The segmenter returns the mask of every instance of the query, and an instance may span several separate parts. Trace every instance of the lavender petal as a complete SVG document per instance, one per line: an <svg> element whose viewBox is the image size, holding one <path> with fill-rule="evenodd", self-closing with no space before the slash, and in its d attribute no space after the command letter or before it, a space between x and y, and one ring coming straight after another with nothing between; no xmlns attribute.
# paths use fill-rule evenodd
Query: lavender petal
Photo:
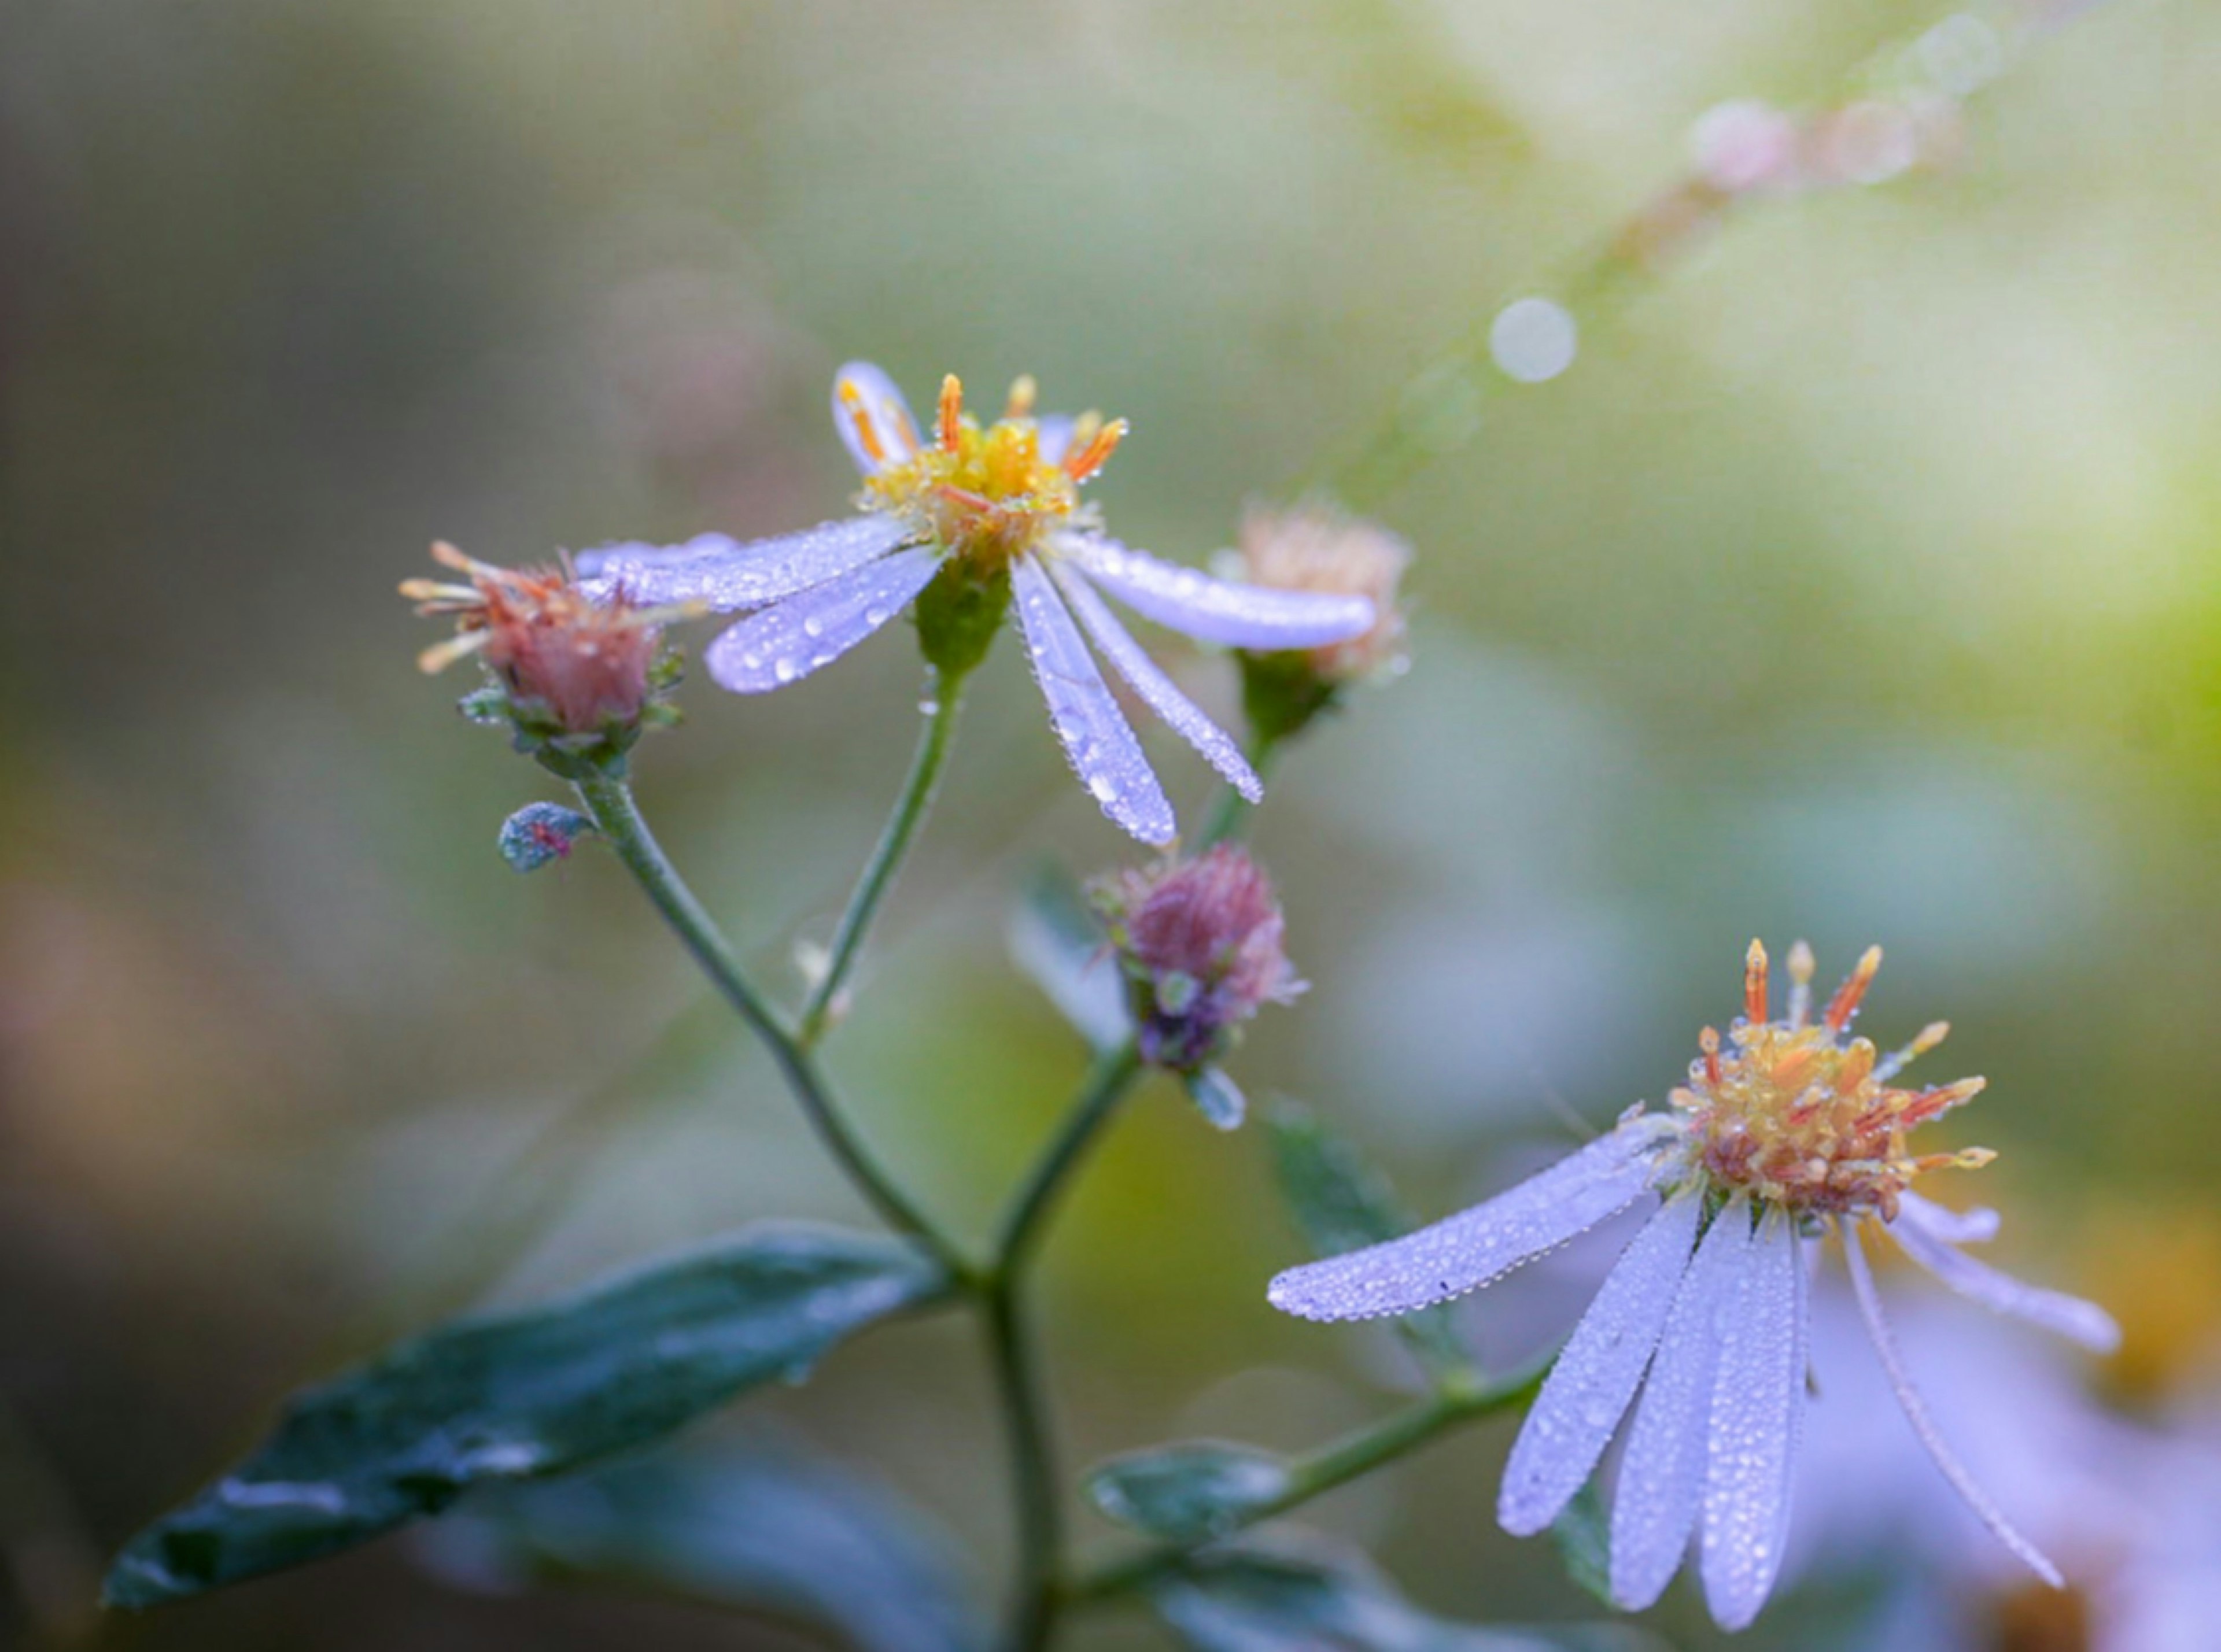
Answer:
<svg viewBox="0 0 2221 1652"><path fill-rule="evenodd" d="M1708 1465L1703 1500L1701 1574L1711 1613L1722 1629L1738 1631L1754 1621L1774 1586L1783 1559L1803 1418L1807 1338L1805 1274L1793 1220L1778 1213L1767 1216L1752 1243L1741 1300L1722 1340L1711 1406Z"/></svg>
<svg viewBox="0 0 2221 1652"><path fill-rule="evenodd" d="M912 534L898 518L874 514L828 522L794 533L742 543L723 534L706 533L678 546L660 547L642 544L612 545L579 554L575 562L588 595L602 601L621 590L632 602L647 606L700 602L715 613L758 608L835 579L892 551Z"/></svg>
<svg viewBox="0 0 2221 1652"><path fill-rule="evenodd" d="M1131 636L1077 570L1067 565L1052 565L1053 575L1067 603L1097 647L1146 704L1210 763L1250 803L1261 800L1262 783L1235 741L1179 689Z"/></svg>
<svg viewBox="0 0 2221 1652"><path fill-rule="evenodd" d="M1998 1211L1984 1206L1957 1213L1909 1190L1899 1194L1900 1215L1912 1217L1930 1237L1950 1245L1987 1243L1996 1237L2002 1222Z"/></svg>
<svg viewBox="0 0 2221 1652"><path fill-rule="evenodd" d="M1692 1194L1669 1200L1641 1231L1616 1262L1558 1358L1522 1427L1505 1468L1498 1504L1499 1524L1516 1536L1532 1536L1549 1526L1592 1474L1632 1399L1663 1331L1677 1284L1689 1265L1703 1200Z"/></svg>
<svg viewBox="0 0 2221 1652"><path fill-rule="evenodd" d="M1164 845L1178 831L1171 806L1056 589L1035 558L1024 555L1011 564L1015 600L1033 671L1047 701L1054 726L1078 776L1110 819L1144 843Z"/></svg>
<svg viewBox="0 0 2221 1652"><path fill-rule="evenodd" d="M1888 1230L1904 1252L1949 1288L1998 1312L2024 1319L2102 1355L2118 1348L2121 1334L2118 1323L2099 1306L2067 1294L2029 1284L1959 1251L1942 1234L1952 1231L1950 1223L1929 1214L1940 1207L1918 1208L1908 1198L1900 1202L1899 1215Z"/></svg>
<svg viewBox="0 0 2221 1652"><path fill-rule="evenodd" d="M1312 1320L1346 1320L1410 1312L1464 1295L1568 1240L1630 1204L1652 1184L1651 1153L1669 1125L1661 1119L1639 1117L1492 1200L1403 1237L1282 1272L1268 1286L1268 1301L1283 1311Z"/></svg>
<svg viewBox="0 0 2221 1652"><path fill-rule="evenodd" d="M2040 1550L2012 1526L1941 1437L1927 1412L1925 1404L1910 1381L1863 1253L1854 1221L1838 1223L1854 1290L1872 1341L1901 1406L1918 1437L1942 1473L1981 1521L2005 1546L2053 1588L2063 1587L2062 1575Z"/></svg>
<svg viewBox="0 0 2221 1652"><path fill-rule="evenodd" d="M849 362L835 377L831 403L835 426L860 471L868 477L916 456L920 445L917 425L900 390L883 370L868 362ZM870 440L866 437L865 424L869 423Z"/></svg>
<svg viewBox="0 0 2221 1652"><path fill-rule="evenodd" d="M731 626L709 645L704 659L711 678L733 693L760 693L783 687L828 664L867 638L903 609L934 577L944 555L937 547L921 547L899 552L780 602Z"/></svg>
<svg viewBox="0 0 2221 1652"><path fill-rule="evenodd" d="M1630 1611L1646 1608L1656 1601L1681 1563L1696 1519L1706 1469L1706 1437L1723 1322L1742 1293L1749 1253L1749 1208L1740 1198L1717 1213L1679 1287L1641 1399L1619 1475L1611 1527L1611 1592L1613 1603Z"/></svg>
<svg viewBox="0 0 2221 1652"><path fill-rule="evenodd" d="M1372 602L1361 596L1323 595L1232 583L1157 559L1098 534L1073 533L1060 536L1054 548L1125 604L1159 624L1205 641L1236 647L1267 651L1311 648L1348 640L1371 630L1376 618Z"/></svg>

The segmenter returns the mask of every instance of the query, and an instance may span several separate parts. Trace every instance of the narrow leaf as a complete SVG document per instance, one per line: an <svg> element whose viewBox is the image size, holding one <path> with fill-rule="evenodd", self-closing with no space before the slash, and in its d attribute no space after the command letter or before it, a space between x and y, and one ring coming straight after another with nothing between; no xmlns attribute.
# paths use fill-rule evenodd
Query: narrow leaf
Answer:
<svg viewBox="0 0 2221 1652"><path fill-rule="evenodd" d="M1099 1464L1086 1478L1087 1493L1107 1518L1153 1536L1186 1541L1224 1535L1289 1493L1293 1482L1286 1460L1254 1448L1212 1442L1197 1442L1142 1450Z"/></svg>
<svg viewBox="0 0 2221 1652"><path fill-rule="evenodd" d="M1537 1628L1494 1628L1456 1623L1429 1614L1409 1601L1361 1555L1308 1537L1298 1539L1286 1536L1200 1552L1152 1586L1152 1599L1161 1617L1195 1652L1291 1652L1334 1648L1336 1652L1636 1652L1659 1644L1643 1632L1613 1625L1580 1624Z"/></svg>
<svg viewBox="0 0 2221 1652"><path fill-rule="evenodd" d="M988 1628L939 1532L890 1488L791 1440L761 1436L679 1457L668 1454L578 1479L516 1488L500 1496L478 1524L511 1562L644 1586L691 1599L764 1611L822 1626L865 1652L973 1652L989 1643Z"/></svg>
<svg viewBox="0 0 2221 1652"><path fill-rule="evenodd" d="M1398 1202L1386 1175L1313 1113L1292 1102L1280 1101L1271 1109L1267 1120L1279 1182L1307 1242L1319 1256L1332 1256L1399 1237L1417 1225ZM1451 1309L1439 1306L1398 1318L1393 1326L1430 1373L1437 1377L1468 1369L1471 1362L1456 1333Z"/></svg>
<svg viewBox="0 0 2221 1652"><path fill-rule="evenodd" d="M289 1400L275 1431L253 1456L191 1501L143 1530L122 1551L105 1583L109 1604L141 1609L332 1553L446 1507L474 1482L547 1476L667 1434L760 1381L803 1373L841 1338L885 1316L920 1305L946 1288L943 1272L911 1246L892 1239L797 1225L766 1225L533 1309L454 1322Z"/></svg>
<svg viewBox="0 0 2221 1652"><path fill-rule="evenodd" d="M1055 864L1043 864L1029 879L1009 922L1008 942L1013 958L1094 1050L1117 1049L1133 1032L1124 980L1110 952L1103 930L1070 875Z"/></svg>

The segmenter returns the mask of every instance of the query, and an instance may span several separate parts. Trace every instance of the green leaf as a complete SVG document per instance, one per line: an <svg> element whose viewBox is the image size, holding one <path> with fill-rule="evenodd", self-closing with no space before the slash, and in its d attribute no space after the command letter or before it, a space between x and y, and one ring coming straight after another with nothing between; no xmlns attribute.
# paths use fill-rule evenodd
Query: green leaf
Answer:
<svg viewBox="0 0 2221 1652"><path fill-rule="evenodd" d="M464 1536L466 1555L482 1530L505 1559L560 1574L587 1574L723 1605L752 1608L829 1630L864 1652L977 1652L991 1636L942 1536L891 1489L794 1442L766 1435L680 1457L666 1454L583 1478L505 1491Z"/></svg>
<svg viewBox="0 0 2221 1652"><path fill-rule="evenodd" d="M1289 1464L1277 1456L1249 1447L1211 1442L1198 1442L1142 1450L1109 1460L1090 1471L1086 1492L1104 1514L1115 1521L1156 1537L1186 1541L1220 1536L1244 1524L1290 1493L1293 1483Z"/></svg>
<svg viewBox="0 0 2221 1652"><path fill-rule="evenodd" d="M1054 864L1043 864L1029 879L1009 924L1008 943L1015 961L1096 1051L1107 1051L1121 1045L1133 1032L1125 981L1110 950L1105 932L1069 874Z"/></svg>
<svg viewBox="0 0 2221 1652"><path fill-rule="evenodd" d="M1614 1625L1569 1625L1544 1628L1494 1628L1454 1622L1429 1614L1409 1601L1360 1554L1312 1537L1285 1535L1192 1555L1151 1586L1152 1600L1165 1620L1195 1652L1632 1652L1659 1644L1645 1633Z"/></svg>
<svg viewBox="0 0 2221 1652"><path fill-rule="evenodd" d="M798 1225L766 1225L533 1309L455 1322L397 1347L326 1384L295 1394L262 1448L211 1487L132 1539L105 1581L109 1604L142 1609L332 1553L446 1507L472 1483L550 1475L669 1433L752 1386L775 1377L798 1378L841 1338L887 1315L923 1304L947 1288L942 1270L912 1246L888 1238Z"/></svg>
<svg viewBox="0 0 2221 1652"><path fill-rule="evenodd" d="M1318 1256L1332 1256L1402 1237L1417 1225L1397 1200L1386 1176L1310 1111L1285 1100L1273 1107L1267 1121L1280 1185L1308 1243ZM1437 1378L1471 1371L1471 1361L1457 1334L1449 1308L1438 1307L1398 1318L1392 1323L1426 1369Z"/></svg>
<svg viewBox="0 0 2221 1652"><path fill-rule="evenodd" d="M1610 1580L1610 1522L1594 1480L1581 1487L1550 1528L1570 1578L1579 1587L1608 1606L1612 1604Z"/></svg>

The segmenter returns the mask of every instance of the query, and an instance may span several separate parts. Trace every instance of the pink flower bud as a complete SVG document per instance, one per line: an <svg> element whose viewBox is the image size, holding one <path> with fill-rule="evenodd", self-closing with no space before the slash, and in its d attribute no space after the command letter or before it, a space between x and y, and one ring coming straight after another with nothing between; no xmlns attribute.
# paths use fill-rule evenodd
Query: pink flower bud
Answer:
<svg viewBox="0 0 2221 1652"><path fill-rule="evenodd" d="M1412 555L1408 543L1382 527L1323 503L1310 502L1284 511L1253 508L1244 514L1238 535L1242 578L1257 586L1327 595L1365 596L1372 602L1376 618L1371 629L1353 639L1308 651L1305 657L1318 676L1335 686L1402 665L1406 622L1397 602L1398 583Z"/></svg>
<svg viewBox="0 0 2221 1652"><path fill-rule="evenodd" d="M1283 950L1283 916L1269 880L1242 847L1223 844L1193 860L1117 875L1098 883L1093 894L1131 986L1142 1054L1148 1062L1186 1073L1198 1069L1223 1049L1234 1028L1267 1002L1288 1002L1304 989Z"/></svg>

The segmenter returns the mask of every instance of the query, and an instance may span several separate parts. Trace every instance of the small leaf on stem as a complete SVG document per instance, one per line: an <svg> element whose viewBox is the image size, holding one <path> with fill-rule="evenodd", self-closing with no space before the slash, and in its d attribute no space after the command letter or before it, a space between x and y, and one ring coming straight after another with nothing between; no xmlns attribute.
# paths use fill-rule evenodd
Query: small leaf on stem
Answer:
<svg viewBox="0 0 2221 1652"><path fill-rule="evenodd" d="M289 1400L275 1431L254 1454L194 1499L138 1534L119 1555L105 1583L109 1604L137 1609L177 1599L348 1548L420 1516L438 1513L475 1482L549 1476L672 1432L757 1383L806 1372L834 1343L876 1320L927 1301L948 1287L944 1270L907 1242L791 1223L757 1226L710 1247L650 1265L580 1294L522 1311L454 1322Z"/></svg>
<svg viewBox="0 0 2221 1652"><path fill-rule="evenodd" d="M1289 1466L1283 1458L1254 1448L1213 1442L1196 1442L1146 1449L1113 1458L1096 1467L1087 1476L1085 1489L1099 1510L1110 1519L1151 1535L1182 1542L1224 1535L1291 1492L1293 1484Z"/></svg>

